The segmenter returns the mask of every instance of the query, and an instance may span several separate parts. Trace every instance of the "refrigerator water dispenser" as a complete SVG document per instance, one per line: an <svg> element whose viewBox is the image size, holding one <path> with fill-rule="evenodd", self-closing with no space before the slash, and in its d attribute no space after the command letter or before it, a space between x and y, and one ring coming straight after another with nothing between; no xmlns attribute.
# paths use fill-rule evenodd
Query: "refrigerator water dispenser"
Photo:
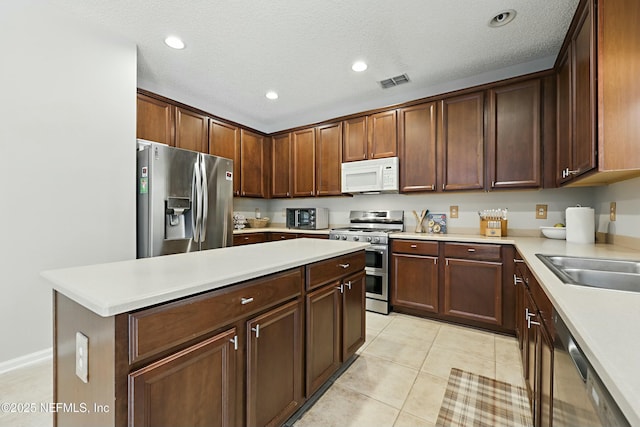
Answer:
<svg viewBox="0 0 640 427"><path fill-rule="evenodd" d="M170 240L190 238L193 236L191 224L191 201L189 198L173 197L169 197L165 202L166 206L165 225L165 239Z"/></svg>

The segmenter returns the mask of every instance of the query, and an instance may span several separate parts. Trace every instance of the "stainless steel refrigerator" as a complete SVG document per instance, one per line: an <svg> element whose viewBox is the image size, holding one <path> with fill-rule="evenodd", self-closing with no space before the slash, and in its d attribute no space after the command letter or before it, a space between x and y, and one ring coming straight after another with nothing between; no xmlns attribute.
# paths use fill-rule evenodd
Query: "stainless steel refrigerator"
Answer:
<svg viewBox="0 0 640 427"><path fill-rule="evenodd" d="M142 258L232 246L233 225L232 221L233 199L233 161L229 159L177 148L154 142L138 140L137 163L137 257Z"/></svg>

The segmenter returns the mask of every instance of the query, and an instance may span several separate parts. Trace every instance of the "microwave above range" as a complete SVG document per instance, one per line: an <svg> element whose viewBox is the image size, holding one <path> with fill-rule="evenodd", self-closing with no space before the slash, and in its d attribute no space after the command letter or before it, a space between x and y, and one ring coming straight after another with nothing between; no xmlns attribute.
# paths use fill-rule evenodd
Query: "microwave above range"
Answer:
<svg viewBox="0 0 640 427"><path fill-rule="evenodd" d="M398 193L399 189L399 178L398 157L385 158L352 162L342 163L341 169L342 187L342 193L363 194Z"/></svg>
<svg viewBox="0 0 640 427"><path fill-rule="evenodd" d="M327 229L329 222L329 210L326 208L286 208L286 224L287 228L300 229Z"/></svg>

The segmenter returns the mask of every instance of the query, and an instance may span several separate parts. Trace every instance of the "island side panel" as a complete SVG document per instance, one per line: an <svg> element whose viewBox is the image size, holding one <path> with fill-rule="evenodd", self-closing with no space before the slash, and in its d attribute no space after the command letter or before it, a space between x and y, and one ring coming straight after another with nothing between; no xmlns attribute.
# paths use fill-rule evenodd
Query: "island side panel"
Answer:
<svg viewBox="0 0 640 427"><path fill-rule="evenodd" d="M115 317L101 317L54 290L54 379L54 395L55 401L54 426L68 427L97 425L104 426L116 426L115 357L116 353L115 332ZM80 332L88 337L88 383L84 383L76 374L76 362L75 358L76 348L76 332Z"/></svg>

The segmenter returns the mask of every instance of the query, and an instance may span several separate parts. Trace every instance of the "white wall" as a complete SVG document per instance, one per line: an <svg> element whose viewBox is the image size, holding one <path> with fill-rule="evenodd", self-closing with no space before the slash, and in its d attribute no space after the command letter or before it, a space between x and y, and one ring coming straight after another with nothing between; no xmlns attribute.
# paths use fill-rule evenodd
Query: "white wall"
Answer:
<svg viewBox="0 0 640 427"><path fill-rule="evenodd" d="M448 227L454 231L465 232L479 230L478 210L497 208L508 208L509 229L526 231L537 230L541 226L549 226L559 222L565 223L565 208L577 205L592 206L594 202L594 190L590 188L563 188L556 189L521 191L468 192L404 195L400 194L372 195L357 195L353 197L339 197L292 199L274 199L267 201L256 199L234 198L234 210L253 218L255 207L259 207L263 216L269 216L273 223L284 223L283 209L290 207L325 207L330 209L330 226L348 225L349 211L361 209L382 209L403 210L405 217L405 230L412 232L415 222L412 212L427 209L432 213L446 213L449 217L449 205L459 205L459 218L448 220ZM546 220L535 220L535 204L548 204L548 216Z"/></svg>
<svg viewBox="0 0 640 427"><path fill-rule="evenodd" d="M0 263L0 369L37 352L46 353L52 344L51 286L38 275L42 270L135 258L135 183L136 45L102 33L91 24L77 22L48 6L45 2L16 0L0 2L0 38L3 42L0 71L0 183L2 197Z"/></svg>
<svg viewBox="0 0 640 427"><path fill-rule="evenodd" d="M596 202L596 223L599 232L606 232L612 234L640 238L640 178L625 181L607 186L597 188L595 200ZM611 202L616 202L616 209L617 213L615 222L611 222L609 218L609 208Z"/></svg>

